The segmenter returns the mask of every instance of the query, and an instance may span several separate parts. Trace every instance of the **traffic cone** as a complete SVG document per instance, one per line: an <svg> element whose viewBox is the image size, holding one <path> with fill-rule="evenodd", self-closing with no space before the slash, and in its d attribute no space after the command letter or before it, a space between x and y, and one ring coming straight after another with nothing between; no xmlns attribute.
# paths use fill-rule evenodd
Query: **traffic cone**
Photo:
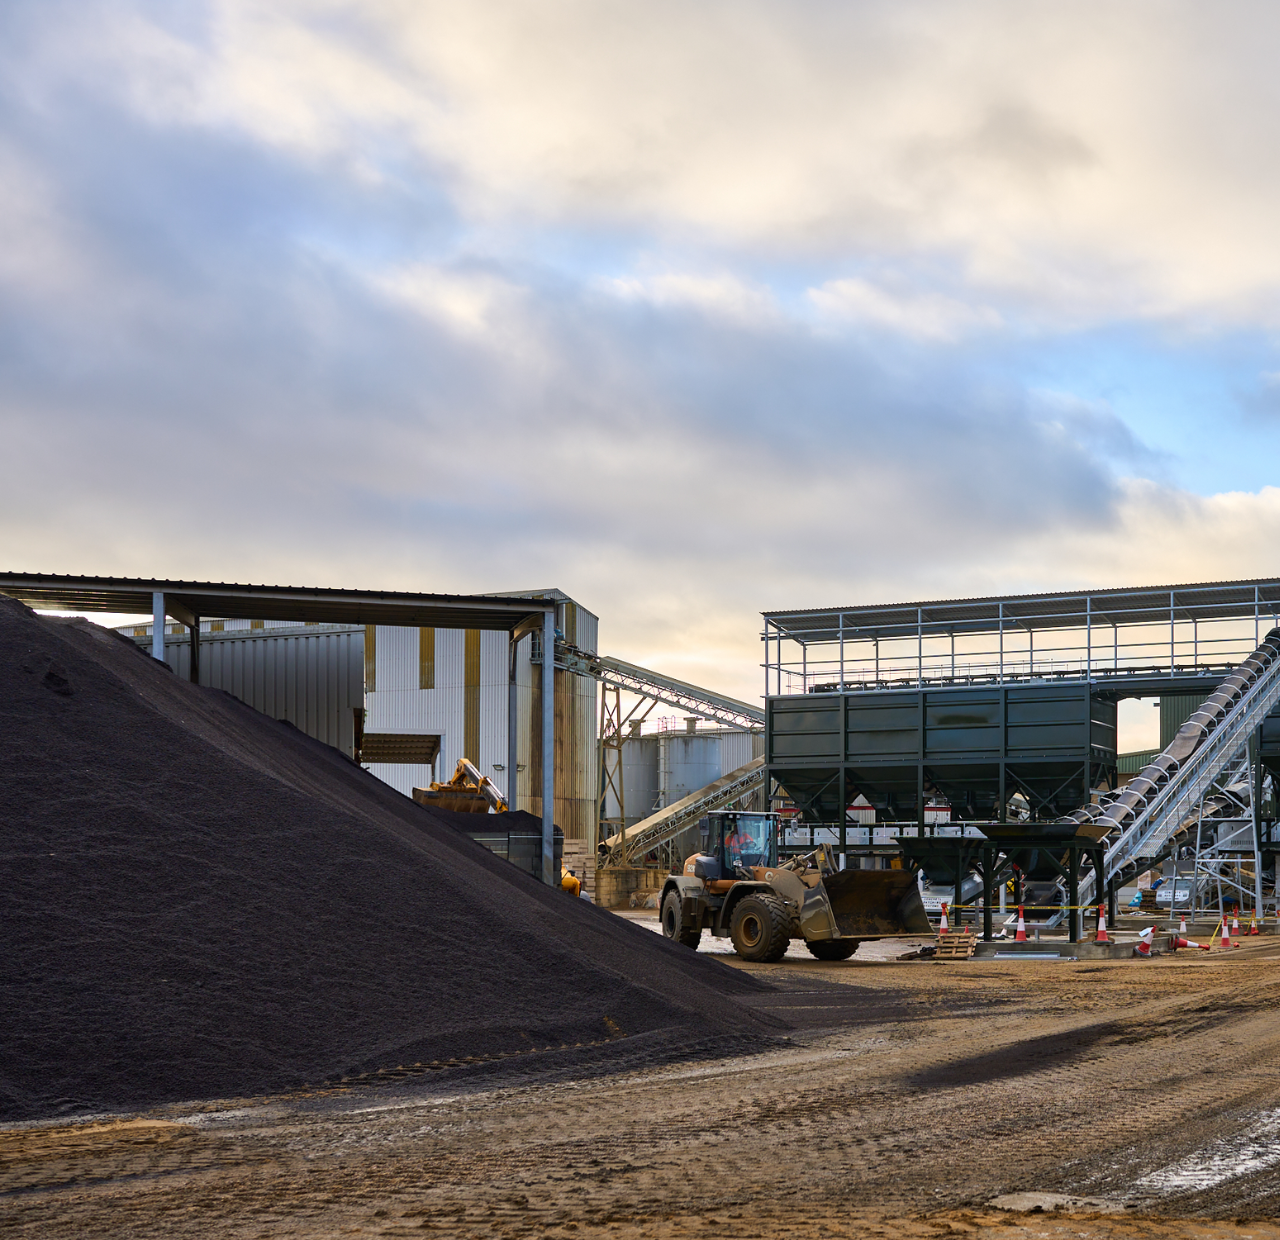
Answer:
<svg viewBox="0 0 1280 1240"><path fill-rule="evenodd" d="M1179 934L1182 935L1186 935L1187 929L1185 914L1183 914L1180 919Z"/></svg>
<svg viewBox="0 0 1280 1240"><path fill-rule="evenodd" d="M1231 927L1233 936L1239 937L1240 933L1240 927L1238 917L1238 905L1233 909L1232 920L1232 927Z"/></svg>
<svg viewBox="0 0 1280 1240"><path fill-rule="evenodd" d="M1207 951L1211 950L1211 946L1202 944L1192 941L1180 936L1175 936L1171 941L1171 945L1174 949L1187 948L1195 948Z"/></svg>
<svg viewBox="0 0 1280 1240"><path fill-rule="evenodd" d="M1015 942L1023 942L1027 941L1027 937L1024 916L1024 906L1019 905L1018 910L1018 917L1015 938Z"/></svg>
<svg viewBox="0 0 1280 1240"><path fill-rule="evenodd" d="M1219 945L1219 949L1231 949L1232 945L1230 938L1228 919L1224 916L1221 921L1221 932Z"/></svg>
<svg viewBox="0 0 1280 1240"><path fill-rule="evenodd" d="M1098 915L1097 928L1094 941L1103 943L1110 942L1107 932L1105 908L1101 903L1098 907Z"/></svg>
<svg viewBox="0 0 1280 1240"><path fill-rule="evenodd" d="M1247 935L1256 936L1260 934L1257 918L1257 911L1256 905L1251 920L1251 924Z"/></svg>
<svg viewBox="0 0 1280 1240"><path fill-rule="evenodd" d="M1141 958L1150 958L1152 954L1151 947L1151 942L1153 935L1153 929L1149 928L1139 933L1138 941L1134 948L1134 955Z"/></svg>
<svg viewBox="0 0 1280 1240"><path fill-rule="evenodd" d="M941 914L939 926L939 936L946 935L949 933L948 917L948 906L944 901L941 905Z"/></svg>

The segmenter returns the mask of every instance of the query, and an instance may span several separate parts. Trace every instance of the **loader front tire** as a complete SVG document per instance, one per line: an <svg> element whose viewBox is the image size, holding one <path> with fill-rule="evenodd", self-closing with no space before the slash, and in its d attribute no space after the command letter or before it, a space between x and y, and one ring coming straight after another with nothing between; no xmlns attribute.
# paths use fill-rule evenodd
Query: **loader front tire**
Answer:
<svg viewBox="0 0 1280 1240"><path fill-rule="evenodd" d="M753 894L743 898L733 911L730 926L730 936L736 952L745 960L753 962L776 962L782 958L788 947L790 916L784 903L775 897L764 894Z"/></svg>
<svg viewBox="0 0 1280 1240"><path fill-rule="evenodd" d="M690 928L682 926L682 900L679 892L674 890L669 892L663 902L661 913L662 930L665 937L692 949L696 949L701 939L702 929L700 925Z"/></svg>
<svg viewBox="0 0 1280 1240"><path fill-rule="evenodd" d="M860 944L860 940L837 939L835 940L807 941L806 945L811 954L818 960L827 961L839 961L848 959L853 956Z"/></svg>

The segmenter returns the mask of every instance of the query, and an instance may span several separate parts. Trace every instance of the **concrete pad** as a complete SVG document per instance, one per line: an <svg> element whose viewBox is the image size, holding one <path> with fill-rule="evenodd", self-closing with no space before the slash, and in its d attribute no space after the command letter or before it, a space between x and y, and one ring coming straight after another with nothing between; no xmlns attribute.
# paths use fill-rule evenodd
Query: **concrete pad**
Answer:
<svg viewBox="0 0 1280 1240"><path fill-rule="evenodd" d="M1042 937L1039 942L1032 940L1022 943L998 940L978 943L975 958L990 958L998 954L1004 957L1025 954L1032 957L1055 952L1062 958L1072 957L1083 960L1112 959L1131 959L1137 937L1126 937L1120 940L1103 943L1088 941L1071 943L1064 938ZM1153 945L1157 950L1168 951L1169 938L1168 934L1156 934Z"/></svg>

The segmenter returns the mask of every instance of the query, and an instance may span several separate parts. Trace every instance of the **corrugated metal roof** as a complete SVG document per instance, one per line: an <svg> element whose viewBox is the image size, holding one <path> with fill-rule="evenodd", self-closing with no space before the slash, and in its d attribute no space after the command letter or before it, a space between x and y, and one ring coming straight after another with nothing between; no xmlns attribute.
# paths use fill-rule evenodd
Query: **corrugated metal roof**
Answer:
<svg viewBox="0 0 1280 1240"><path fill-rule="evenodd" d="M54 574L0 573L0 593L11 595L30 606L50 609L151 614L153 592L165 593L167 613L188 624L187 616L214 616L227 618L482 629L512 631L529 617L546 611L550 599L413 593L113 577L82 577Z"/></svg>
<svg viewBox="0 0 1280 1240"><path fill-rule="evenodd" d="M1176 621L1207 620L1253 617L1255 604L1267 618L1280 614L1280 581L1271 578L1231 582L1185 584L991 597L768 612L761 613L767 622L801 641L837 641L841 631L850 639L889 638L915 634L919 625L925 635L998 631L1002 617L1005 628L1041 629L1081 627L1089 619L1095 624L1168 623L1171 613Z"/></svg>

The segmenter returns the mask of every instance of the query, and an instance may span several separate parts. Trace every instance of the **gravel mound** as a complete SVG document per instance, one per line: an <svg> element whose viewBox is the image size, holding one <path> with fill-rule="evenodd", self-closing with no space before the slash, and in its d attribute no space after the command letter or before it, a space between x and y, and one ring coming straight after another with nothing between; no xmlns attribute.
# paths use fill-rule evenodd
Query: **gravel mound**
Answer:
<svg viewBox="0 0 1280 1240"><path fill-rule="evenodd" d="M125 639L90 622L47 619L0 595L0 788L3 794L0 1008L0 1118L13 1119L283 1091L382 1067L644 1035L682 1042L778 1028L733 1000L762 990L760 982L532 880L426 809L392 791L340 754L225 694L181 681Z"/></svg>

